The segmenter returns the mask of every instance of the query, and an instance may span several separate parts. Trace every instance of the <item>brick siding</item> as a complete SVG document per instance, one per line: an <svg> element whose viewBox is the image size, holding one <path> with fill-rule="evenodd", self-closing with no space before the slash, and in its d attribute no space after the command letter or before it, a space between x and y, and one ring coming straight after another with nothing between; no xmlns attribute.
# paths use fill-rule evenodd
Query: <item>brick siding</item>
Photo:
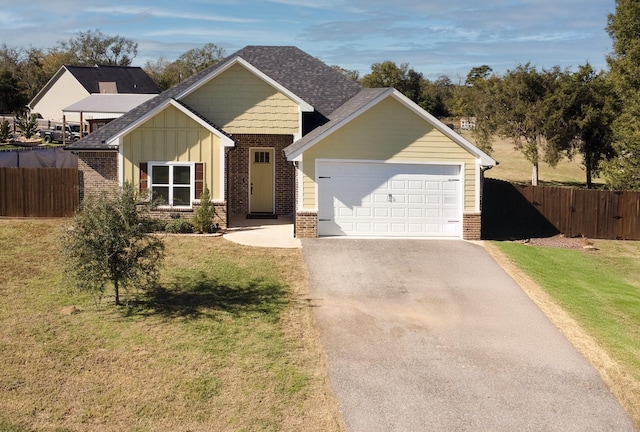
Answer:
<svg viewBox="0 0 640 432"><path fill-rule="evenodd" d="M481 240L481 213L465 213L463 216L463 240Z"/></svg>
<svg viewBox="0 0 640 432"><path fill-rule="evenodd" d="M314 211L298 211L296 214L295 228L296 230L296 238L318 238L318 213Z"/></svg>
<svg viewBox="0 0 640 432"><path fill-rule="evenodd" d="M275 161L275 213L279 215L292 215L294 210L294 169L292 164L286 160L282 150L293 142L293 135L242 134L234 134L233 137L237 144L235 148L227 150L228 168L228 198L230 215L244 215L249 213L249 187L250 181L249 176L250 148L266 147L275 149L274 157Z"/></svg>
<svg viewBox="0 0 640 432"><path fill-rule="evenodd" d="M118 186L118 152L98 151L91 152L81 151L78 154L78 167L80 174L80 201L87 195L110 190Z"/></svg>

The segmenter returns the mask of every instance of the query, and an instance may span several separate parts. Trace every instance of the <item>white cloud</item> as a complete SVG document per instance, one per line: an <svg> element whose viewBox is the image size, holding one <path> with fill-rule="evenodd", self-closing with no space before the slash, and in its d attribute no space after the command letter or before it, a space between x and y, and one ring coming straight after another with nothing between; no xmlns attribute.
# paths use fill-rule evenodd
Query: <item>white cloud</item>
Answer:
<svg viewBox="0 0 640 432"><path fill-rule="evenodd" d="M165 9L150 7L122 6L116 6L114 7L91 7L85 8L85 12L89 13L110 14L141 16L147 16L157 18L165 18L209 21L231 23L257 23L261 20L208 14L181 12Z"/></svg>

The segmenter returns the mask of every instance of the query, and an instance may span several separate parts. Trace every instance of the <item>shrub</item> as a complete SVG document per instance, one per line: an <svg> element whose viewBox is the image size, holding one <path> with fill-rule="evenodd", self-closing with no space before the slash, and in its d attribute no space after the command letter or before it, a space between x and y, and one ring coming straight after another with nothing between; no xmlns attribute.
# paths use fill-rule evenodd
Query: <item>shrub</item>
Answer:
<svg viewBox="0 0 640 432"><path fill-rule="evenodd" d="M193 224L189 221L185 219L173 219L166 224L166 231L169 233L194 233L194 228Z"/></svg>
<svg viewBox="0 0 640 432"><path fill-rule="evenodd" d="M11 135L11 129L8 120L4 120L0 125L0 142L8 142Z"/></svg>
<svg viewBox="0 0 640 432"><path fill-rule="evenodd" d="M160 219L149 218L141 219L141 227L144 232L150 233L164 231L166 231L167 221Z"/></svg>
<svg viewBox="0 0 640 432"><path fill-rule="evenodd" d="M38 124L38 118L37 114L31 114L30 116L26 113L21 113L16 116L16 124L17 128L21 131L25 138L30 139L39 132Z"/></svg>
<svg viewBox="0 0 640 432"><path fill-rule="evenodd" d="M200 205L196 210L193 220L193 224L196 231L200 233L211 233L216 231L218 227L213 223L213 219L215 216L215 209L210 199L210 194L208 188L205 183L204 189L200 197Z"/></svg>

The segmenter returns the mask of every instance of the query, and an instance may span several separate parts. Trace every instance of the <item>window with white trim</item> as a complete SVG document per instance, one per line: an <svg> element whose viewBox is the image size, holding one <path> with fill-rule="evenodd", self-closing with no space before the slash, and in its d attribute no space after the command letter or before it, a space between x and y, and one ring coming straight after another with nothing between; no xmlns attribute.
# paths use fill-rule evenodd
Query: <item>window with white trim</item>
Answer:
<svg viewBox="0 0 640 432"><path fill-rule="evenodd" d="M190 207L195 198L195 163L173 162L148 162L149 176L149 187L152 197L161 201L161 205L167 205L173 207Z"/></svg>

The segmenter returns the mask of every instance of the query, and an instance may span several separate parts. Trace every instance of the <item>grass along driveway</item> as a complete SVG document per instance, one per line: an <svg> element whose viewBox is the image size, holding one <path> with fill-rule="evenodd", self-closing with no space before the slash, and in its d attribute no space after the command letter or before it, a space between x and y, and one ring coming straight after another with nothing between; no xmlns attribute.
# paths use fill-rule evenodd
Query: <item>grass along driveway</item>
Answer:
<svg viewBox="0 0 640 432"><path fill-rule="evenodd" d="M594 365L640 429L640 242L631 242L595 240L597 250L588 252L580 250L540 247L508 242L487 242L487 247L514 277L530 296L572 342Z"/></svg>
<svg viewBox="0 0 640 432"><path fill-rule="evenodd" d="M67 286L60 271L57 237L62 221L0 221L0 299L0 430L23 431L258 431L340 431L342 423L326 378L322 354L318 346L311 312L306 302L306 273L300 251L242 247L219 237L186 236L165 238L167 255L162 272L161 287L153 292L131 293L128 307L114 308L111 295L97 308L92 298ZM69 313L73 304L79 307L79 313Z"/></svg>

